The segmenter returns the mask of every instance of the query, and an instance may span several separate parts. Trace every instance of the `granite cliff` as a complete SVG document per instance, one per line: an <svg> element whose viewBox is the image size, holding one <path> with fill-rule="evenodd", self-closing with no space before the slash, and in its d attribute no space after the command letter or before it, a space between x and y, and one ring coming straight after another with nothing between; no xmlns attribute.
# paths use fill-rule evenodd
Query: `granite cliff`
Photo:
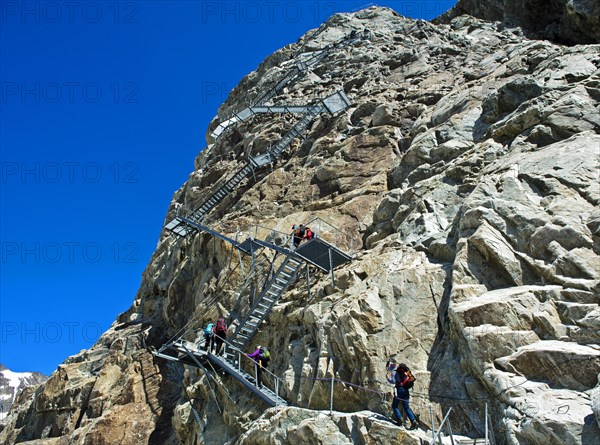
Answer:
<svg viewBox="0 0 600 445"><path fill-rule="evenodd" d="M485 404L489 410L496 444L600 444L600 308L600 44L565 45L525 37L523 29L464 15L449 15L435 24L403 18L390 9L370 8L358 13L334 15L317 35L311 33L271 55L233 90L207 131L207 147L199 155L188 181L175 194L165 223L182 209L196 209L220 180L277 141L298 118L291 115L258 115L213 139L209 134L220 122L270 88L292 67L295 51L315 52L355 31L368 31L370 38L335 51L271 101L275 103L306 103L342 89L354 103L350 110L336 116L320 115L274 164L242 184L209 214L205 222L230 236L258 225L288 232L292 224L322 217L345 235L344 248L354 248L355 260L335 271L335 288L328 275L311 276L311 294L302 280L294 284L279 301L253 341L273 350L271 370L286 379L281 393L293 407L268 410L228 377L215 373L212 394L205 374L192 367L173 366L150 353L195 319L203 323L222 314L234 323L248 305L241 268L230 245L203 232L180 239L164 230L134 302L92 348L66 360L30 397L21 396L1 428L0 442L39 445L72 444L262 444L423 443L432 405L437 424L450 407L453 432L472 437L483 436ZM386 421L390 406L379 394L391 390L385 379L385 361L390 354L410 364L417 377L411 403L420 418L421 431L407 432ZM328 416L330 386L322 380L333 377L345 382L334 386L334 415ZM197 327L187 332L186 340L198 340Z"/></svg>

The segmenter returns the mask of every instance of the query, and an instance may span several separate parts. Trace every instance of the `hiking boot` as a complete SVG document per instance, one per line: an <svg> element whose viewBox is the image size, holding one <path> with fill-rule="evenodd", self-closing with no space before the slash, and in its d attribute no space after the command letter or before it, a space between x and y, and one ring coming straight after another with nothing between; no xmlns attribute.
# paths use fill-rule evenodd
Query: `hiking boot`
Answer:
<svg viewBox="0 0 600 445"><path fill-rule="evenodd" d="M412 421L410 427L407 429L412 430L413 430L417 429L418 426L416 421Z"/></svg>

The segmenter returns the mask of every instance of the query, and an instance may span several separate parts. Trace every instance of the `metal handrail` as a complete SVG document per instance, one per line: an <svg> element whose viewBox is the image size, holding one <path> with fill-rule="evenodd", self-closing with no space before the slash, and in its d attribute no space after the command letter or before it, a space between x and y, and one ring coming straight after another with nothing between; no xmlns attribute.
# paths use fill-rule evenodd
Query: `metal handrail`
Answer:
<svg viewBox="0 0 600 445"><path fill-rule="evenodd" d="M306 227L310 227L314 234L318 237L330 243L335 247L341 249L340 245L342 240L346 241L350 250L350 255L354 257L353 239L345 234L338 228L319 217L315 217L303 225ZM324 230L324 227L329 227L331 230ZM328 234L332 234L332 236L328 236Z"/></svg>
<svg viewBox="0 0 600 445"><path fill-rule="evenodd" d="M227 346L229 346L229 349L234 351L237 353L238 361L237 359L238 368L237 366L238 371L241 371L241 360L243 357L254 364L257 364L254 360L248 357L248 355L238 348L233 345L224 338L221 337L216 334L212 334L223 341L223 356L227 358L228 352ZM284 379L276 375L263 366L262 368L262 372L266 372L266 374L271 376L274 379L275 393L279 398L279 389ZM257 381L256 371L254 375Z"/></svg>
<svg viewBox="0 0 600 445"><path fill-rule="evenodd" d="M249 226L251 227L246 230L239 230L237 233L241 235L245 235L252 239L260 239L281 247L291 246L292 232L284 232L258 224Z"/></svg>

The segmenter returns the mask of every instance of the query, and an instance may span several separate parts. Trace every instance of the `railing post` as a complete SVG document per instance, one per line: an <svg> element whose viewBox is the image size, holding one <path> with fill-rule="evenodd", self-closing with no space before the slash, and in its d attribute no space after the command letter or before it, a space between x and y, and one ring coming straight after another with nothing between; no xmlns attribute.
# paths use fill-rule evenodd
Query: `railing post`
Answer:
<svg viewBox="0 0 600 445"><path fill-rule="evenodd" d="M437 437L439 445L443 445L442 438L442 428L444 424L448 419L449 416L452 410L452 407L450 407L439 426L439 431L436 432L434 436L432 445L434 445L436 437ZM453 439L450 440L453 442Z"/></svg>
<svg viewBox="0 0 600 445"><path fill-rule="evenodd" d="M306 263L307 284L307 288L308 298L310 301L310 271L308 263Z"/></svg>
<svg viewBox="0 0 600 445"><path fill-rule="evenodd" d="M334 377L331 378L330 397L330 416L332 416L333 404L333 403L334 383L335 379Z"/></svg>
<svg viewBox="0 0 600 445"><path fill-rule="evenodd" d="M332 287L335 288L335 284L333 268L333 262L332 257L331 248L328 248L329 257L330 269L332 283Z"/></svg>
<svg viewBox="0 0 600 445"><path fill-rule="evenodd" d="M488 405L486 401L485 406L485 445L488 445Z"/></svg>
<svg viewBox="0 0 600 445"><path fill-rule="evenodd" d="M432 435L432 445L434 444L436 436L435 431L435 424L432 407L431 403L429 408L430 412L431 421Z"/></svg>
<svg viewBox="0 0 600 445"><path fill-rule="evenodd" d="M238 352L238 373L241 373L241 352L242 351Z"/></svg>

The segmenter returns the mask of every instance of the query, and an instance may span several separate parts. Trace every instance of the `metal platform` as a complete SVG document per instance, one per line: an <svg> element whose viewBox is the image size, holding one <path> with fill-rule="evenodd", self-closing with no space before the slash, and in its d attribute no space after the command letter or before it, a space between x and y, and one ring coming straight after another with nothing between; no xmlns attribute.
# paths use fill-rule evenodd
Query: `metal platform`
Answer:
<svg viewBox="0 0 600 445"><path fill-rule="evenodd" d="M324 240L316 237L311 240L301 243L295 251L296 254L317 267L326 272L330 272L334 269L343 264L351 261L352 257Z"/></svg>

